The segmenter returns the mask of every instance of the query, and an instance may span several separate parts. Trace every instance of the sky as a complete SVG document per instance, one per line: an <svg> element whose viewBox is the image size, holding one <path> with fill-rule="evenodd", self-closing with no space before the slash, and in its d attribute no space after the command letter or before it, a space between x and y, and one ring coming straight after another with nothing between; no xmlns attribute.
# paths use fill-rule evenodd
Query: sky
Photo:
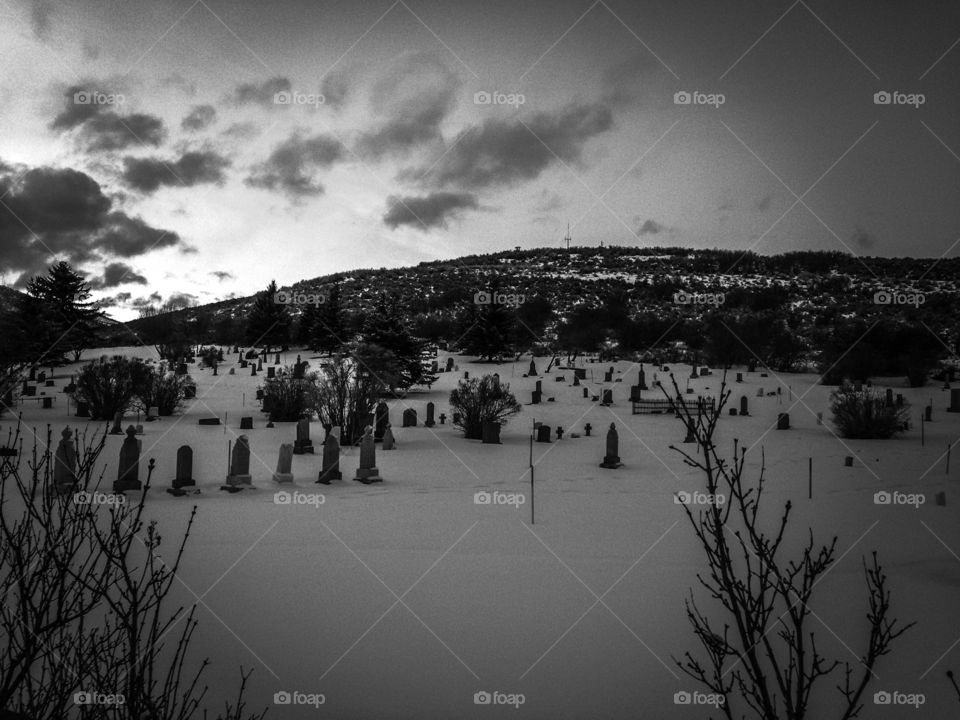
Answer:
<svg viewBox="0 0 960 720"><path fill-rule="evenodd" d="M770 253L815 249L869 256L956 257L960 240L960 4L865 1L702 2L393 0L352 2L214 0L0 1L0 282L19 288L55 260L66 260L85 273L109 315L124 321L146 304L210 302L343 270L400 266L504 249L562 245L568 224L575 245L716 247Z"/></svg>

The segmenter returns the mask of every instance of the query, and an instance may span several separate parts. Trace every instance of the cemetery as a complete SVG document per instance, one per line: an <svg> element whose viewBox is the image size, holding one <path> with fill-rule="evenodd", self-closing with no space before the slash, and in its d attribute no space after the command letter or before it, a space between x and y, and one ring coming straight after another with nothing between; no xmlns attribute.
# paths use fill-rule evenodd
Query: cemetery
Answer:
<svg viewBox="0 0 960 720"><path fill-rule="evenodd" d="M745 449L744 474L753 477L764 463L768 512L789 501L796 525L786 544L796 551L807 527L850 552L823 581L832 594L813 609L830 629L819 642L842 656L863 632L861 550L877 550L887 564L897 619L942 618L945 625L921 621L896 641L899 674L920 677L919 646L948 647L960 634L948 585L960 577L960 565L943 546L960 547L960 460L950 464L948 447L960 438L957 391L877 383L879 401L909 411L911 427L890 440L839 439L830 421L831 389L811 374L773 375L742 367L724 370L674 362L637 382L639 365L623 360L601 366L584 359L548 378L554 402L539 402L547 358L486 365L440 351L438 366L460 365L461 373L441 373L432 387L377 400L353 439L315 415L269 423L261 391L268 373L226 373L251 359L228 353L218 373L191 364L186 374L196 391L170 416L156 409L93 420L63 390L81 365L58 368L50 385L30 381L61 400L50 408L24 401L0 418L0 439L14 431L20 414L25 445L49 425L54 438L53 485L62 495L70 493L84 437L103 436L101 492L145 502L146 516L172 533L198 512L179 576L199 594L222 575L204 600L220 618L204 623L196 641L205 652L256 668L247 690L261 700L279 677L294 687L320 687L329 698L340 698L346 716L373 716L422 683L423 673L443 680L426 702L428 716L477 683L472 674L583 715L613 717L641 704L663 718L673 709L669 696L659 700L652 686L685 687L671 658L692 644L682 603L701 564L678 497L698 497L703 475L684 461L677 448L701 459L704 451L680 416L698 416L724 402L713 438L718 447ZM533 401L502 406L501 420L470 420L471 406L451 402L451 392L468 385ZM365 668L397 641L421 658L418 667L396 667L376 696L360 691ZM294 372L303 378L320 367L324 359L297 348L269 357L275 380ZM236 669L219 662L207 677L214 699L227 699ZM919 519L931 527L929 542L901 543L901 532ZM933 673L920 682L931 704L950 705ZM280 491L323 496L314 504L274 501ZM401 605L376 623L398 595L427 573L404 600L423 622ZM874 502L882 494L926 498L912 506ZM477 504L475 494L505 492L517 502ZM157 361L152 349L129 347L119 353ZM586 688L606 690L600 699L579 696ZM172 594L187 603L191 594L180 586ZM607 599L576 621L609 588ZM628 386L604 387L620 376Z"/></svg>

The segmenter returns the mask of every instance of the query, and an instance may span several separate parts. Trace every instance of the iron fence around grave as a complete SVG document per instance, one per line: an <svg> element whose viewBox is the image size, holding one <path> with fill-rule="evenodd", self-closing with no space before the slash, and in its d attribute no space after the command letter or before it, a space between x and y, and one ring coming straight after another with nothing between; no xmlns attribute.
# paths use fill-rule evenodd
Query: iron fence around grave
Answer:
<svg viewBox="0 0 960 720"><path fill-rule="evenodd" d="M633 415L644 414L676 414L678 398L651 399L631 400ZM679 404L685 409L694 414L701 406L705 409L715 410L716 398L699 396L695 398L679 398Z"/></svg>

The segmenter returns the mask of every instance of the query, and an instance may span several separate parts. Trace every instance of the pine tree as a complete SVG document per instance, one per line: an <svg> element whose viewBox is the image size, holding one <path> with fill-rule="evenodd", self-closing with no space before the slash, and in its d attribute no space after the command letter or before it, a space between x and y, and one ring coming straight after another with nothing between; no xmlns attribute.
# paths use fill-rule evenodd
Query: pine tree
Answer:
<svg viewBox="0 0 960 720"><path fill-rule="evenodd" d="M281 303L276 302L277 288L276 283L273 279L266 289L258 293L255 297L254 303L246 319L246 340L252 345L262 346L269 352L275 347L284 347L289 340L290 316L287 306Z"/></svg>
<svg viewBox="0 0 960 720"><path fill-rule="evenodd" d="M77 362L85 349L95 346L103 315L94 302L89 301L90 285L65 260L52 265L46 276L34 276L27 285L27 295L22 300L19 308L20 320L29 340L26 349L30 356L29 361L50 364L62 362L63 353L71 352Z"/></svg>
<svg viewBox="0 0 960 720"><path fill-rule="evenodd" d="M458 344L466 353L475 355L482 360L492 360L510 352L513 344L515 333L515 315L503 305L493 303L480 305L470 302L462 311L460 317L460 339Z"/></svg>
<svg viewBox="0 0 960 720"><path fill-rule="evenodd" d="M340 289L339 284L334 284L326 294L323 303L316 307L310 316L310 324L308 332L310 347L315 350L332 354L339 352L348 340L341 303Z"/></svg>
<svg viewBox="0 0 960 720"><path fill-rule="evenodd" d="M373 312L366 314L362 330L363 343L382 350L383 362L378 363L379 367L371 367L370 370L381 375L384 381L393 388L406 388L418 384L432 384L436 379L425 367L423 358L424 342L414 337L404 315L406 308L397 296L392 294L383 294L378 299Z"/></svg>

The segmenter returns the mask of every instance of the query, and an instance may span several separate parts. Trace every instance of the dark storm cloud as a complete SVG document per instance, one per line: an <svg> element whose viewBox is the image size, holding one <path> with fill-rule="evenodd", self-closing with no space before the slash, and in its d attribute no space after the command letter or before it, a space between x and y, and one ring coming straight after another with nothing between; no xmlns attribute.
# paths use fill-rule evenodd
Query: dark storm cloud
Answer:
<svg viewBox="0 0 960 720"><path fill-rule="evenodd" d="M128 264L121 262L111 262L104 269L103 275L90 281L90 284L93 289L110 289L127 283L146 285L148 280L142 275L138 273Z"/></svg>
<svg viewBox="0 0 960 720"><path fill-rule="evenodd" d="M120 211L112 211L112 202L103 192L99 184L89 176L76 170L45 167L23 170L0 164L0 248L0 267L6 272L21 272L18 286L32 275L43 270L55 256L62 256L74 264L98 261L111 256L133 257L144 254L155 247L172 246L182 242L177 234L153 228L140 219L131 217Z"/></svg>
<svg viewBox="0 0 960 720"><path fill-rule="evenodd" d="M394 229L401 225L410 225L426 230L433 227L446 227L447 220L457 216L462 210L478 208L478 202L475 195L467 193L436 192L423 197L402 197L392 196L388 198L389 209L383 217L384 224Z"/></svg>
<svg viewBox="0 0 960 720"><path fill-rule="evenodd" d="M381 78L373 87L371 100L374 111L379 115L388 117L387 121L374 130L363 134L358 143L359 154L379 158L389 154L402 153L418 145L441 139L440 125L453 107L461 82L444 64L431 55L419 53L396 64L385 77Z"/></svg>
<svg viewBox="0 0 960 720"><path fill-rule="evenodd" d="M80 142L89 151L112 151L140 145L159 146L166 137L166 127L159 117L143 113L121 115L115 110L122 105L118 103L95 102L90 99L97 93L115 98L123 94L106 92L91 84L69 86L63 94L64 106L50 125L52 129L60 132L75 131Z"/></svg>
<svg viewBox="0 0 960 720"><path fill-rule="evenodd" d="M646 219L638 228L635 233L639 236L660 234L668 229L665 225L659 223L652 219ZM635 222L639 222L639 218L635 218Z"/></svg>
<svg viewBox="0 0 960 720"><path fill-rule="evenodd" d="M455 187L473 189L511 185L538 177L543 171L556 162L579 165L584 144L591 138L611 128L613 123L611 109L602 105L572 105L555 114L539 113L524 122L520 120L488 119L478 128L465 130L432 170L409 169L400 174L402 179L418 179L439 187Z"/></svg>
<svg viewBox="0 0 960 720"><path fill-rule="evenodd" d="M278 93L291 91L291 84L288 78L278 76L267 80L261 83L244 83L237 86L234 91L233 96L234 103L242 105L255 104L264 107L274 107L274 96Z"/></svg>
<svg viewBox="0 0 960 720"><path fill-rule="evenodd" d="M189 113L184 117L181 123L181 129L192 132L203 130L213 123L216 119L216 109L211 105L199 105L193 107Z"/></svg>
<svg viewBox="0 0 960 720"><path fill-rule="evenodd" d="M324 192L324 187L313 177L316 170L330 167L344 157L345 149L339 141L323 134L305 138L301 133L297 132L276 147L267 160L254 167L251 174L245 181L248 186L282 192L294 199L319 195Z"/></svg>
<svg viewBox="0 0 960 720"><path fill-rule="evenodd" d="M208 273L208 274L218 279L218 281L222 282L229 279L235 279L235 277L232 273L225 271L212 271Z"/></svg>
<svg viewBox="0 0 960 720"><path fill-rule="evenodd" d="M212 183L221 184L224 179L224 171L230 164L229 160L211 150L198 152L187 152L178 159L140 158L128 157L124 158L124 171L122 177L125 184L142 192L151 193L155 191L161 186L188 187L203 183Z"/></svg>

